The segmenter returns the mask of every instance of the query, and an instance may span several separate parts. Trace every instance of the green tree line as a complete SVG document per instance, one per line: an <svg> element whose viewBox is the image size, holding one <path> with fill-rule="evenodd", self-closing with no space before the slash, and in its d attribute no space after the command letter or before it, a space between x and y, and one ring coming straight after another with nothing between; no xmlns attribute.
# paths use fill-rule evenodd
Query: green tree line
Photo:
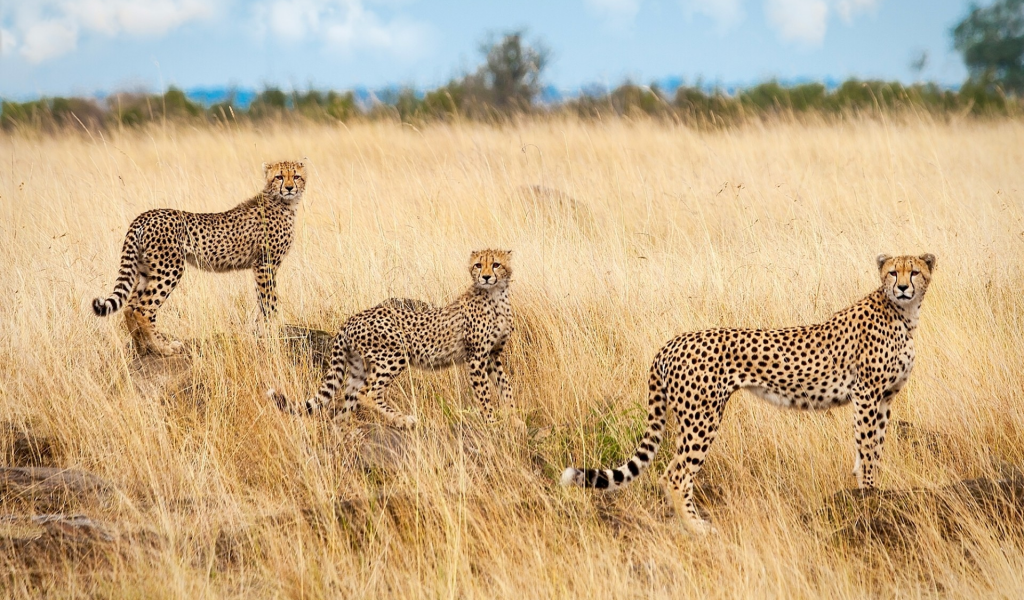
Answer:
<svg viewBox="0 0 1024 600"><path fill-rule="evenodd" d="M965 18L950 31L953 44L962 54L970 76L956 91L931 83L905 85L899 82L849 80L831 90L819 83L784 86L773 80L732 93L699 85L680 87L669 94L654 84L647 86L626 82L611 90L590 91L556 103L540 103L541 77L551 54L541 43L527 41L523 31L514 31L480 45L482 61L477 69L423 94L408 88L382 92L370 103L360 104L352 92L310 90L289 92L267 86L244 110L230 99L207 107L189 100L183 91L172 87L162 94L121 93L99 101L87 98L45 98L28 102L3 101L0 110L0 126L3 130L131 127L154 122L229 123L298 120L325 122L384 119L411 122L470 120L499 122L527 115L573 115L587 120L618 116L658 118L699 125L723 126L755 119L817 115L836 117L912 112L940 116L1017 116L1024 107L1024 0L999 0L983 8L971 5Z"/></svg>

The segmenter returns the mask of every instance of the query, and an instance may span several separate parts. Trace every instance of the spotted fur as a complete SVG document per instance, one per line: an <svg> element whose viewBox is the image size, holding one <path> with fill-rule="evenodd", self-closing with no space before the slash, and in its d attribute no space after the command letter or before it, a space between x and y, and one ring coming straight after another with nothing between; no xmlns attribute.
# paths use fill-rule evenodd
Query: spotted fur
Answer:
<svg viewBox="0 0 1024 600"><path fill-rule="evenodd" d="M140 352L151 351L165 355L181 352L182 346L179 341L170 341L156 329L156 312L179 282L187 263L207 271L222 272L244 269L253 269L261 311L268 318L277 311L276 272L292 243L296 210L305 189L305 168L302 162L286 162L264 164L265 185L262 192L228 211L220 213L193 213L171 209L150 210L138 216L131 224L125 237L119 274L111 297L94 299L93 310L99 317L108 316L126 306L125 320Z"/></svg>
<svg viewBox="0 0 1024 600"><path fill-rule="evenodd" d="M513 403L511 387L503 366L502 351L513 329L511 304L508 293L511 272L509 251L484 250L472 253L469 270L474 284L448 306L436 307L416 300L392 299L348 318L334 340L330 369L317 393L298 408L292 406L285 396L273 390L268 393L281 409L295 414L320 412L328 408L345 379L344 401L336 416L348 415L360 401L382 413L394 427L404 429L415 427L415 417L401 414L386 403L384 395L389 384L409 366L433 370L456 364L467 363L474 395L481 405L485 418L493 420L492 383L497 387L502 405L510 408Z"/></svg>
<svg viewBox="0 0 1024 600"><path fill-rule="evenodd" d="M683 521L694 531L705 532L711 526L699 516L693 502L693 483L716 436L726 402L737 389L745 389L777 406L801 409L824 409L853 402L855 409L856 477L861 488L874 487L877 464L882 452L892 398L905 386L915 359L914 339L920 306L937 262L933 255L895 257L879 256L877 262L882 284L876 291L821 324L773 330L717 329L687 333L673 339L658 352L649 372L648 427L633 457L617 469L565 469L561 484L612 490L628 484L651 464L665 435L667 414L674 413L676 422L675 455L661 481Z"/></svg>

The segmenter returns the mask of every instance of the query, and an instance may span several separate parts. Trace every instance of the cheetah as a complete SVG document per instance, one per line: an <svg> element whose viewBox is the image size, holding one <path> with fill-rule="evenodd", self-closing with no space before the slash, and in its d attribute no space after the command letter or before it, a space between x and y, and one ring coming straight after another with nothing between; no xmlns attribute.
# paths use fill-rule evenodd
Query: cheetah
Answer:
<svg viewBox="0 0 1024 600"><path fill-rule="evenodd" d="M263 165L265 184L261 193L223 213L193 213L172 209L156 209L141 213L130 225L124 241L118 278L111 297L94 299L92 306L96 315L104 317L118 311L126 303L125 321L139 352L151 351L161 356L182 352L181 341L171 341L156 329L156 313L180 281L186 263L204 270L218 272L253 269L261 312L268 319L277 312L276 272L292 243L297 208L305 189L305 167L302 162L282 161Z"/></svg>
<svg viewBox="0 0 1024 600"><path fill-rule="evenodd" d="M647 428L634 455L618 469L565 469L560 484L611 490L621 488L640 475L652 462L666 433L667 413L674 413L678 429L674 456L660 480L685 525L696 534L711 531L711 525L699 516L693 501L693 483L715 438L726 402L737 389L745 389L777 406L801 409L823 409L854 402L856 455L853 471L861 488L874 487L877 467L883 448L891 401L907 382L915 360L914 334L918 325L919 309L937 263L934 254L915 256L877 256L881 287L821 324L772 330L716 329L683 334L668 342L657 354L649 372Z"/></svg>
<svg viewBox="0 0 1024 600"><path fill-rule="evenodd" d="M456 364L467 363L474 395L481 406L484 417L489 421L495 420L491 403L491 383L497 386L501 404L507 408L513 407L512 389L503 365L502 352L513 329L512 313L508 290L511 274L510 251L482 250L471 253L469 270L473 283L469 289L447 306L438 307L416 300L392 299L352 316L344 323L333 344L330 368L318 392L298 409L292 406L284 395L274 390L267 391L279 408L292 414L321 412L329 406L341 385L343 372L347 372L343 405L333 416L346 417L360 401L378 410L392 426L401 429L412 429L417 421L413 416L401 414L385 402L384 395L389 384L409 366L433 370Z"/></svg>

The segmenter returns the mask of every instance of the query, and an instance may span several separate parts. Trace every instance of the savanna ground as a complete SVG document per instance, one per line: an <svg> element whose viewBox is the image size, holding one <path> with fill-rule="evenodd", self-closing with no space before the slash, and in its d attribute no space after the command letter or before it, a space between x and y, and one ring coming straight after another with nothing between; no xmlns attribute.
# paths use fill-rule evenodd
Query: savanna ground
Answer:
<svg viewBox="0 0 1024 600"><path fill-rule="evenodd" d="M27 440L46 438L45 464L90 471L111 486L99 502L65 498L59 508L9 493L0 504L2 515L63 511L103 522L106 533L87 543L0 546L2 596L203 597L884 597L1024 595L1024 538L1016 512L1003 519L971 504L909 506L888 536L856 528L824 508L838 491L854 486L851 407L813 414L778 410L741 391L733 397L699 483L699 500L719 534L695 539L679 525L656 483L669 450L631 488L607 495L556 486L564 466L615 466L632 452L644 420L646 370L658 347L681 331L718 326L774 327L823 320L877 287L876 254L934 252L939 264L923 308L915 372L893 407L894 418L913 424L891 435L882 462L882 489L940 488L971 477L998 478L1024 463L1024 200L1024 123L1013 121L939 123L911 117L898 122L782 123L706 132L652 122L529 122L517 126L364 124L346 127L280 126L265 130L164 128L109 134L0 137L0 421ZM390 401L419 418L411 435L387 435L366 412L338 425L280 414L263 395L273 385L300 399L319 383L317 366L258 333L252 274L214 275L191 269L160 315L162 330L192 344L189 383L175 393L142 394L121 318L97 319L89 301L112 290L123 234L134 215L157 206L209 212L226 209L259 190L262 161L306 156L311 170L295 243L279 276L284 321L333 331L351 313L395 295L445 303L469 284L466 261L473 248L512 248L517 331L508 350L514 390L529 433L482 423L463 369L405 374L392 386ZM367 460L371 437L396 453L386 460Z"/></svg>

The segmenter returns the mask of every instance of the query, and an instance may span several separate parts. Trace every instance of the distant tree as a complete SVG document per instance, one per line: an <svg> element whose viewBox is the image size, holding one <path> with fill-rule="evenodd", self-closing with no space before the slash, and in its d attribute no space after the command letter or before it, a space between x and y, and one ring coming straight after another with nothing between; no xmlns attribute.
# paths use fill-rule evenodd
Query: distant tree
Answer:
<svg viewBox="0 0 1024 600"><path fill-rule="evenodd" d="M952 30L955 48L961 53L970 72L971 82L976 85L981 84L987 87L993 84L1001 86L1005 91L1019 95L1024 93L1024 0L998 0L984 9L972 4L968 16Z"/></svg>
<svg viewBox="0 0 1024 600"><path fill-rule="evenodd" d="M525 31L519 30L506 33L500 41L485 43L480 49L485 58L485 62L478 71L477 78L486 88L491 106L498 111L506 114L531 110L535 97L540 93L540 81L541 75L549 60L550 52L538 42L531 46L524 42Z"/></svg>
<svg viewBox="0 0 1024 600"><path fill-rule="evenodd" d="M272 86L268 86L260 93L256 97L250 105L248 112L251 117L256 119L271 118L279 118L285 115L288 108L290 98L288 94L276 87Z"/></svg>

